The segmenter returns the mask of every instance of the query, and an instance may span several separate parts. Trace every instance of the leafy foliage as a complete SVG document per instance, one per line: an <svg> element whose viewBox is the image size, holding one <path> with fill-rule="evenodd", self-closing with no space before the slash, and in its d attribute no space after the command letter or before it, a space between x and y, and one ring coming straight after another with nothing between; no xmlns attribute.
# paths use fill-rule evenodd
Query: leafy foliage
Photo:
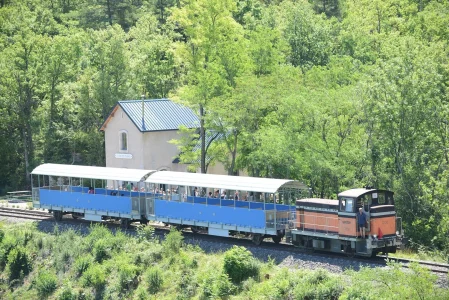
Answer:
<svg viewBox="0 0 449 300"><path fill-rule="evenodd" d="M172 255L178 254L183 244L183 238L182 233L174 228L171 228L169 234L167 234L164 241L163 242L164 253L169 256Z"/></svg>
<svg viewBox="0 0 449 300"><path fill-rule="evenodd" d="M10 281L21 278L27 275L31 271L32 267L31 259L27 249L21 246L18 246L10 251L7 257L6 272Z"/></svg>
<svg viewBox="0 0 449 300"><path fill-rule="evenodd" d="M163 283L162 272L159 268L155 267L150 267L145 273L146 282L148 283L148 291L152 294L156 294L160 289Z"/></svg>
<svg viewBox="0 0 449 300"><path fill-rule="evenodd" d="M35 281L35 285L38 292L39 296L45 298L49 296L56 290L57 286L57 278L53 271L45 270L40 270Z"/></svg>
<svg viewBox="0 0 449 300"><path fill-rule="evenodd" d="M225 252L223 268L225 272L234 283L239 283L246 279L250 277L258 278L259 274L259 266L250 252L246 248L238 246L232 246L234 247Z"/></svg>

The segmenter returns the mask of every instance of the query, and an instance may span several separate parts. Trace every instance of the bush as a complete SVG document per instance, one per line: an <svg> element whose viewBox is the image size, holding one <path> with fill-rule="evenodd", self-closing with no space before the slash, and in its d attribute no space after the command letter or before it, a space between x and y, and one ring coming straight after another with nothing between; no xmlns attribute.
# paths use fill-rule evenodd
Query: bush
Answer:
<svg viewBox="0 0 449 300"><path fill-rule="evenodd" d="M8 255L7 262L7 273L10 281L20 278L27 275L31 270L32 266L30 258L28 253L25 248L20 246L16 248L11 250Z"/></svg>
<svg viewBox="0 0 449 300"><path fill-rule="evenodd" d="M141 241L150 241L154 240L155 236L155 231L154 227L147 225L142 225L137 227L137 236L140 242Z"/></svg>
<svg viewBox="0 0 449 300"><path fill-rule="evenodd" d="M65 285L62 289L57 298L59 300L75 300L77 299L76 294L73 290L71 286L69 285Z"/></svg>
<svg viewBox="0 0 449 300"><path fill-rule="evenodd" d="M82 285L85 287L92 287L96 289L100 289L104 287L106 280L105 271L102 266L96 263L90 266L84 273L81 279Z"/></svg>
<svg viewBox="0 0 449 300"><path fill-rule="evenodd" d="M3 241L0 245L0 271L4 270L7 264L8 260L8 256L11 250L17 247L18 242L17 241L15 237L10 235L6 235L3 240Z"/></svg>
<svg viewBox="0 0 449 300"><path fill-rule="evenodd" d="M0 227L0 244L1 244L5 235L5 234L2 227Z"/></svg>
<svg viewBox="0 0 449 300"><path fill-rule="evenodd" d="M75 269L77 273L78 276L81 276L89 267L92 263L93 262L93 258L90 256L80 256L75 262Z"/></svg>
<svg viewBox="0 0 449 300"><path fill-rule="evenodd" d="M230 278L234 283L239 283L250 277L259 278L260 267L258 262L254 258L251 253L246 248L238 246L232 246L234 247L225 252L224 261L224 271Z"/></svg>
<svg viewBox="0 0 449 300"><path fill-rule="evenodd" d="M161 270L157 267L150 267L145 274L146 281L148 284L148 291L152 294L156 294L160 289L163 283L163 279Z"/></svg>
<svg viewBox="0 0 449 300"><path fill-rule="evenodd" d="M139 300L147 300L149 297L148 293L144 287L140 286L136 289L134 296L134 299Z"/></svg>
<svg viewBox="0 0 449 300"><path fill-rule="evenodd" d="M56 289L57 285L57 279L56 275L46 270L40 270L38 274L35 283L36 288L40 297L47 297L51 295Z"/></svg>
<svg viewBox="0 0 449 300"><path fill-rule="evenodd" d="M226 274L223 273L219 274L208 274L200 284L201 292L201 299L208 299L213 298L211 299L223 298L230 295L234 292L234 286L231 282Z"/></svg>
<svg viewBox="0 0 449 300"><path fill-rule="evenodd" d="M109 258L109 251L107 241L101 239L94 244L94 249L93 249L95 261L96 261L100 263L104 260Z"/></svg>
<svg viewBox="0 0 449 300"><path fill-rule="evenodd" d="M169 254L173 253L175 254L179 253L181 246L182 248L183 242L183 238L182 233L173 228L171 228L170 233L166 235L165 239L163 243L164 252L165 254Z"/></svg>
<svg viewBox="0 0 449 300"><path fill-rule="evenodd" d="M120 288L123 289L129 289L135 284L135 280L137 275L137 268L135 265L127 264L121 264L118 269L119 275Z"/></svg>

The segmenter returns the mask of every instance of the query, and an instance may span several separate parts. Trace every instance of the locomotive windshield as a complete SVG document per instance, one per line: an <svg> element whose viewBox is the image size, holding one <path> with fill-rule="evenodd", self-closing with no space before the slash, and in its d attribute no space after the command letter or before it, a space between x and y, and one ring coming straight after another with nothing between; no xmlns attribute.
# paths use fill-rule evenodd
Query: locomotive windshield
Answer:
<svg viewBox="0 0 449 300"><path fill-rule="evenodd" d="M354 203L354 199L353 198L341 197L340 200L340 211L351 212L353 212Z"/></svg>

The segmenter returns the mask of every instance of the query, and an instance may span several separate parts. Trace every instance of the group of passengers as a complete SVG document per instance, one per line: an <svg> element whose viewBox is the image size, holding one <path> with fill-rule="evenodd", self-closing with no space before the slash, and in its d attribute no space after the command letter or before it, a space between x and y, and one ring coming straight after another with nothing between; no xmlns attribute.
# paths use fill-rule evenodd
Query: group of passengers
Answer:
<svg viewBox="0 0 449 300"><path fill-rule="evenodd" d="M241 198L240 193L237 189L234 193L234 195L228 198L227 195L227 191L223 189L221 193L220 194L220 190L214 188L214 192L210 191L208 193L207 198L212 198L225 200L224 199L239 201L239 200L246 201L252 201L254 200L254 196L253 192L248 192L242 197ZM201 197L201 194L197 187L194 188L194 193L193 193L195 197Z"/></svg>

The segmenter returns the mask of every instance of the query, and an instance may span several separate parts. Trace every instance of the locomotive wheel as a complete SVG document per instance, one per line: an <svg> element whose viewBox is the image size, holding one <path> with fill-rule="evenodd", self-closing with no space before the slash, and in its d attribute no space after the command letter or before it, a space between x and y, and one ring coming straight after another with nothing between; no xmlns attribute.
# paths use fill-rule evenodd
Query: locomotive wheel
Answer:
<svg viewBox="0 0 449 300"><path fill-rule="evenodd" d="M57 221L61 221L63 216L63 215L62 211L53 211L53 215L55 220Z"/></svg>
<svg viewBox="0 0 449 300"><path fill-rule="evenodd" d="M253 234L252 237L252 241L255 245L259 246L262 242L264 238L264 235L260 234Z"/></svg>
<svg viewBox="0 0 449 300"><path fill-rule="evenodd" d="M282 238L281 236L273 236L271 237L273 241L275 244L279 244L281 242Z"/></svg>
<svg viewBox="0 0 449 300"><path fill-rule="evenodd" d="M347 256L351 258L354 257L355 253L355 248L354 250L351 246L351 243L350 242L345 245L345 252Z"/></svg>

